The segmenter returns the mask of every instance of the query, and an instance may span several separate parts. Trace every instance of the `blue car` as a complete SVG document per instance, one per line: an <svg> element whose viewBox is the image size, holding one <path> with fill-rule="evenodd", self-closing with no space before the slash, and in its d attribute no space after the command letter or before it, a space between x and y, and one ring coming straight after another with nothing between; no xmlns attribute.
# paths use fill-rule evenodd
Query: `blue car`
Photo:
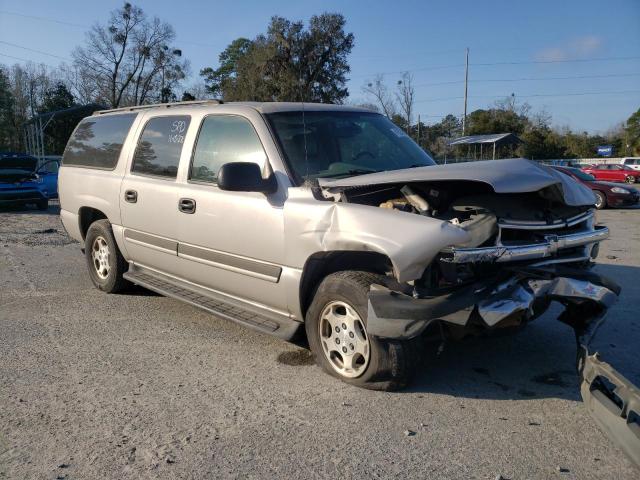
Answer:
<svg viewBox="0 0 640 480"><path fill-rule="evenodd" d="M41 167L37 168L38 160L30 155L18 155L0 157L0 206L35 204L39 210L47 210L49 198L57 198L57 181L59 162L54 160L44 163Z"/></svg>

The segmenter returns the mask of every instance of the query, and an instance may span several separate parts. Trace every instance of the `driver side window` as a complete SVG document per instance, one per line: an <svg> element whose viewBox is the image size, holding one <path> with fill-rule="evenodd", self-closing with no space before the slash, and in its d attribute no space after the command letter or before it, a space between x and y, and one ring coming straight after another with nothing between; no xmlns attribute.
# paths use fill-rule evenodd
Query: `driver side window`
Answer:
<svg viewBox="0 0 640 480"><path fill-rule="evenodd" d="M266 162L266 155L255 129L247 119L236 115L211 115L204 118L195 146L189 175L189 179L194 181L212 183L216 182L219 169L223 164L233 162L250 162L258 164L262 169Z"/></svg>

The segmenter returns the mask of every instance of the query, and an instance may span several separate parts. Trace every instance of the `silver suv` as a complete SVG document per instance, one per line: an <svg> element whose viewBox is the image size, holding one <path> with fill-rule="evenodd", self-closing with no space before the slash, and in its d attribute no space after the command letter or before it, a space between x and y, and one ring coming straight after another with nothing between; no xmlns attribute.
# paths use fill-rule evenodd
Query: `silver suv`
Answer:
<svg viewBox="0 0 640 480"><path fill-rule="evenodd" d="M69 234L83 244L90 276L96 287L108 293L119 292L131 282L181 300L257 330L290 340L302 325L317 363L328 373L348 383L375 389L395 389L407 385L415 371L425 337L451 338L522 327L543 313L554 299L566 307L560 319L574 328L581 343L619 294L618 286L588 270L602 240L608 237L607 227L595 225L593 193L561 172L521 159L438 165L401 130L382 115L364 109L332 105L285 103L228 103L205 101L126 108L99 112L79 123L65 150L59 182L62 221Z"/></svg>

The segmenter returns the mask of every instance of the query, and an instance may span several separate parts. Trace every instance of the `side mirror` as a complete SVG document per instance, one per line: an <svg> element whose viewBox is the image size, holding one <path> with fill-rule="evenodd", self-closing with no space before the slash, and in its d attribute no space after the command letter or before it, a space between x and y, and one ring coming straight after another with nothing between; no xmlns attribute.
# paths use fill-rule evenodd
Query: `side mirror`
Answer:
<svg viewBox="0 0 640 480"><path fill-rule="evenodd" d="M217 181L218 187L222 190L232 191L259 192L267 194L277 191L277 183L273 175L266 179L263 178L260 167L256 163L248 162L230 162L222 165L218 172Z"/></svg>

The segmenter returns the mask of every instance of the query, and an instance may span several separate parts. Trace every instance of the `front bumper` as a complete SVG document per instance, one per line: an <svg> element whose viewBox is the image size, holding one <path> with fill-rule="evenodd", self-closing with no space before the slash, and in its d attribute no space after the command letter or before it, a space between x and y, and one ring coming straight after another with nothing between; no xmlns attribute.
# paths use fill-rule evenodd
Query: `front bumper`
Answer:
<svg viewBox="0 0 640 480"><path fill-rule="evenodd" d="M47 197L43 195L41 191L36 188L16 188L14 189L0 189L0 204L6 204L25 203L38 201L47 199Z"/></svg>
<svg viewBox="0 0 640 480"><path fill-rule="evenodd" d="M607 196L607 204L611 207L630 206L637 205L640 201L640 194L621 194L609 193Z"/></svg>
<svg viewBox="0 0 640 480"><path fill-rule="evenodd" d="M589 271L557 265L543 267L516 267L505 269L498 275L440 296L425 298L417 298L375 285L369 293L367 329L373 335L386 338L409 339L421 334L431 322L440 321L459 326L479 325L489 329L497 326L501 321L518 319L522 323L541 315L553 299L567 306L562 321L571 323L564 318L578 305L592 307L594 315L604 311L615 302L621 288L606 278ZM590 320L585 317L579 320L586 325ZM581 327L576 323L575 328Z"/></svg>

